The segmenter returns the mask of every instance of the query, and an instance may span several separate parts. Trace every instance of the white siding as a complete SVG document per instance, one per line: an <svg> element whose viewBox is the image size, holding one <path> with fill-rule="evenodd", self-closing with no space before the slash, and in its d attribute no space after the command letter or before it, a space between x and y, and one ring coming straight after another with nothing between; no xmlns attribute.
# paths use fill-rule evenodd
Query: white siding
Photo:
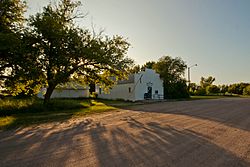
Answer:
<svg viewBox="0 0 250 167"><path fill-rule="evenodd" d="M108 94L105 94L102 90L101 94L100 94L98 85L97 87L96 85L96 92L98 93L98 97L100 98L109 99L121 99L133 101L144 100L144 94L148 92L148 84L151 84L152 90L152 99L156 99L163 98L163 82L155 71L151 69L146 69L146 70L139 73L133 75L134 79L134 83L120 84L116 85L110 90ZM159 91L156 95L155 91ZM129 87L131 90L131 92L129 92Z"/></svg>
<svg viewBox="0 0 250 167"><path fill-rule="evenodd" d="M89 97L89 91L86 89L79 89L81 90L75 89L77 90L71 89L62 90L60 89L55 89L52 94L51 97L52 98L74 98Z"/></svg>
<svg viewBox="0 0 250 167"><path fill-rule="evenodd" d="M76 98L89 97L89 90L87 89L55 89L52 94L51 97L52 98ZM39 99L40 98L44 98L44 95L46 91L46 89L42 91L38 94Z"/></svg>
<svg viewBox="0 0 250 167"><path fill-rule="evenodd" d="M116 85L111 89L110 89L108 93L105 93L101 87L101 94L100 91L100 87L98 86L96 86L96 92L98 92L98 98L109 99L121 99L133 101L135 100L134 98L134 94L133 89L134 85L133 83L130 83L126 84L122 84ZM129 91L130 89L130 93Z"/></svg>
<svg viewBox="0 0 250 167"><path fill-rule="evenodd" d="M159 74L157 74L154 70L148 69L146 69L145 72L143 71L140 73L135 75L135 80L138 81L139 81L137 85L136 84L135 95L135 99L138 100L144 100L144 94L147 93L148 89L148 85L146 84L151 84L152 90L152 99L164 98L163 97L163 93L164 95L163 88L163 81L160 79ZM158 95L155 94L156 89L158 91ZM140 83L140 78L141 78L141 82Z"/></svg>

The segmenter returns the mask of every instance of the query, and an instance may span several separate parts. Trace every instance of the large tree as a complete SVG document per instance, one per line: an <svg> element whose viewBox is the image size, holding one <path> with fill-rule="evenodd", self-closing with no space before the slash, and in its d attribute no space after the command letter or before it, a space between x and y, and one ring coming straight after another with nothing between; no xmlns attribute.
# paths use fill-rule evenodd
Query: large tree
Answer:
<svg viewBox="0 0 250 167"><path fill-rule="evenodd" d="M209 85L211 86L207 86L206 89L206 93L207 95L211 94L215 94L220 93L220 88L218 86L214 85Z"/></svg>
<svg viewBox="0 0 250 167"><path fill-rule="evenodd" d="M173 58L169 56L165 56L161 58L160 58L158 62L154 63L153 64L153 69L155 69L157 73L159 73L161 78L163 79L164 87L164 98L179 98L188 97L188 95L186 81L184 78L185 71L187 67L186 63L180 58L179 57Z"/></svg>
<svg viewBox="0 0 250 167"><path fill-rule="evenodd" d="M215 81L215 78L211 76L210 76L206 78L205 77L201 77L200 84L200 85L196 91L195 92L196 95L205 95L213 92L213 91L215 87L212 86L214 81ZM210 87L211 86L213 87Z"/></svg>
<svg viewBox="0 0 250 167"><path fill-rule="evenodd" d="M201 77L200 85L202 89L203 88L206 89L207 87L212 85L215 80L215 78L211 76L210 76L207 78Z"/></svg>
<svg viewBox="0 0 250 167"><path fill-rule="evenodd" d="M151 69L153 69L153 66L157 63L154 61L150 61L146 62L143 66L142 64L141 70L145 70L146 68Z"/></svg>
<svg viewBox="0 0 250 167"><path fill-rule="evenodd" d="M11 77L10 73L14 74L14 68L20 64L20 57L18 56L20 52L20 46L22 43L22 30L24 19L23 15L25 11L26 7L26 3L20 0L1 0L0 3L0 86L4 86L2 85L6 79Z"/></svg>
<svg viewBox="0 0 250 167"><path fill-rule="evenodd" d="M44 103L47 104L54 89L59 85L69 82L73 80L84 84L91 83L97 83L102 84L108 87L115 82L114 78L119 79L124 78L126 74L126 70L133 61L125 56L130 45L123 37L119 36L108 37L101 34L92 34L89 30L80 28L75 24L74 20L80 17L76 9L81 3L69 0L62 0L56 5L49 4L48 6L44 7L42 12L30 17L28 24L28 30L23 34L26 42L25 46L28 52L23 54L23 58L29 62L25 64L27 68L21 69L23 75L19 75L19 81L21 77L24 83L28 81L28 85L34 85L34 83L45 86L47 89L45 96Z"/></svg>

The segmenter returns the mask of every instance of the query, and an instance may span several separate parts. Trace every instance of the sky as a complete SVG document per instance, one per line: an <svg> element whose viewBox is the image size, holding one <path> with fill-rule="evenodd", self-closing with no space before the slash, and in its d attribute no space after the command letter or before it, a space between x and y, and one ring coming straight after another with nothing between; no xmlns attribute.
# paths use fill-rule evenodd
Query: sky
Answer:
<svg viewBox="0 0 250 167"><path fill-rule="evenodd" d="M135 63L141 65L148 61L156 61L162 56L167 55L174 57L181 57L189 67L196 63L199 66L191 68L191 81L199 83L201 77L213 76L216 79L215 84L226 84L242 82L250 82L250 0L148 0L82 0L82 5L79 9L79 11L88 15L84 18L76 22L83 28L90 28L93 26L96 31L104 30L104 33L110 36L116 35L120 35L127 38L131 45L127 56L135 60ZM26 15L31 15L42 11L42 7L48 4L51 0L27 0L28 9Z"/></svg>

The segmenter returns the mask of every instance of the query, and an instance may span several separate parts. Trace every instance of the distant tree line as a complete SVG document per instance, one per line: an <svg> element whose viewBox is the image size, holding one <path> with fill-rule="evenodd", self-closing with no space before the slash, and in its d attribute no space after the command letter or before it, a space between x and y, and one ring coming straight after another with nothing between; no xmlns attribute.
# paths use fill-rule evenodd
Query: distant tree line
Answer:
<svg viewBox="0 0 250 167"><path fill-rule="evenodd" d="M216 85L212 83L215 81L215 78L211 76L207 77L208 78L201 77L200 85L198 85L195 83L190 83L189 87L189 91L191 95L226 95L226 94L230 95L234 94L235 95L250 95L250 83L238 83L226 85L225 84L221 85Z"/></svg>
<svg viewBox="0 0 250 167"><path fill-rule="evenodd" d="M141 71L145 70L145 68L154 69L158 73L163 80L164 84L163 83L164 89L164 99L181 98L186 98L192 95L198 95L202 96L207 95L250 95L250 83L238 83L226 85L225 84L221 85L214 85L215 78L211 76L206 78L202 76L199 84L193 83L188 84L184 76L187 66L184 61L180 58L173 58L169 56L164 56L157 61L152 61L146 62L143 66L137 65L133 66L130 70L130 73L137 73Z"/></svg>

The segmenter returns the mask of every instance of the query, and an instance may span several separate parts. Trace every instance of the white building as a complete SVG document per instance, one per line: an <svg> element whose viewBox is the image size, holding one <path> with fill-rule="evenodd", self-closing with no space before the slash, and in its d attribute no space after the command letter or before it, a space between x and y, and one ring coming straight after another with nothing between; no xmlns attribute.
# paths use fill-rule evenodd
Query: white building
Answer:
<svg viewBox="0 0 250 167"><path fill-rule="evenodd" d="M82 86L78 84L72 83L74 84L70 83L69 85L69 83L62 86L57 86L59 87L55 88L51 96L51 98L84 98L84 97L88 98L89 96L89 87L87 86ZM46 92L46 87L39 92L37 96L40 98L44 98L44 96Z"/></svg>
<svg viewBox="0 0 250 167"><path fill-rule="evenodd" d="M150 69L145 69L145 71L142 71L138 73L130 75L127 80L118 81L117 85L113 85L115 86L107 93L105 93L101 87L96 86L96 91L98 95L98 98L109 99L120 99L132 101L135 101L147 99L163 99L164 90L163 89L163 82L160 78L159 74L157 74L154 70Z"/></svg>

